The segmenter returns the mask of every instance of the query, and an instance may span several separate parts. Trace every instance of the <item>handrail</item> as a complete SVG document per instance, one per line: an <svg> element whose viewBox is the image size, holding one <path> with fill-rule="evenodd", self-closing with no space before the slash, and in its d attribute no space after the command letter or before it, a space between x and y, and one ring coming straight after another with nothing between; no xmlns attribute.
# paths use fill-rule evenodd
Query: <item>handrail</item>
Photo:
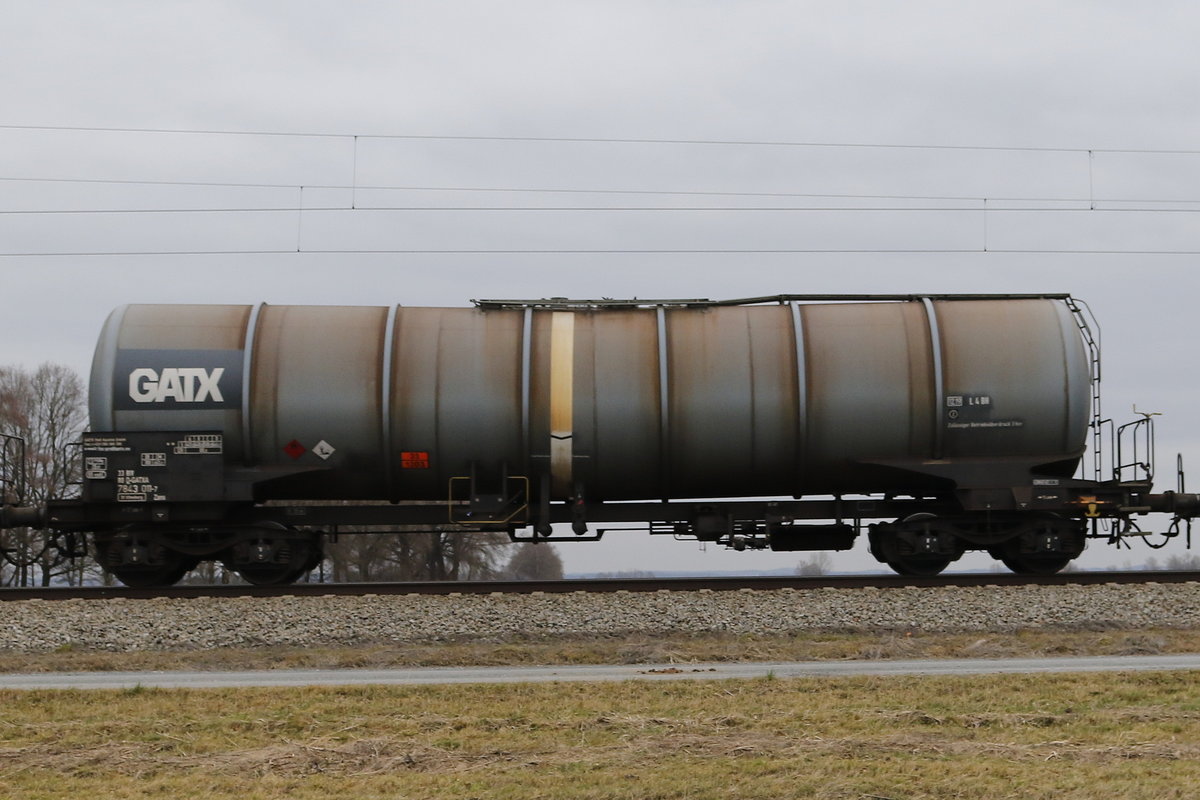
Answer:
<svg viewBox="0 0 1200 800"><path fill-rule="evenodd" d="M601 309L671 307L704 307L779 304L804 301L815 302L899 301L908 302L952 300L967 301L1042 299L1072 301L1071 295L1062 293L1012 294L963 293L959 294L787 294L720 300L702 298L680 299L615 299L611 298L589 299L573 299L562 297L535 299L472 299L472 303L479 309L513 309L534 308L557 309Z"/></svg>

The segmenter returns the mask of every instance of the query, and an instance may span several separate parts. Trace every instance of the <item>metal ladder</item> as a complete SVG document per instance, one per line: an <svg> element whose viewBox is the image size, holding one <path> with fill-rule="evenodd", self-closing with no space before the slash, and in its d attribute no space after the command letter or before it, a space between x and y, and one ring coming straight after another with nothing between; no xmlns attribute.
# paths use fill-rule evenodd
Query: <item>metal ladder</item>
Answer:
<svg viewBox="0 0 1200 800"><path fill-rule="evenodd" d="M1103 480L1104 468L1103 426L1107 424L1111 430L1112 420L1102 420L1100 387L1101 375L1101 362L1100 329L1093 313L1085 302L1068 295L1063 301L1071 312L1086 347L1089 361L1091 401L1091 420L1089 424L1092 434L1092 465L1093 479L1097 481Z"/></svg>

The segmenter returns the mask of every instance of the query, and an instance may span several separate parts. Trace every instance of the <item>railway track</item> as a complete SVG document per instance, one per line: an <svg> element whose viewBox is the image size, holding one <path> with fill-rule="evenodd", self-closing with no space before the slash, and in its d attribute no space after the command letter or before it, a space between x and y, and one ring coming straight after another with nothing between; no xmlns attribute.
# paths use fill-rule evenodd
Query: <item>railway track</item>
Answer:
<svg viewBox="0 0 1200 800"><path fill-rule="evenodd" d="M1024 576L1006 573L968 573L921 577L880 574L821 576L817 577L769 576L558 580L554 581L465 581L366 583L300 583L282 586L222 585L179 585L163 588L141 589L118 586L0 588L0 601L39 600L190 598L209 597L350 596L410 594L443 595L451 594L617 592L777 590L786 589L1021 586L1177 583L1200 582L1200 571L1176 571L1096 572L1070 572L1047 576Z"/></svg>

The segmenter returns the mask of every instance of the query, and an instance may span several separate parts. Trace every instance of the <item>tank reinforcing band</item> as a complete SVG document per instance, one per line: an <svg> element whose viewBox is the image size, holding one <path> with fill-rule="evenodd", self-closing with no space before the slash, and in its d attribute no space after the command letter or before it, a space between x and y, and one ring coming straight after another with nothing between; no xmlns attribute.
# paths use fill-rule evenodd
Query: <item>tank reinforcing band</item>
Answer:
<svg viewBox="0 0 1200 800"><path fill-rule="evenodd" d="M942 459L944 447L944 413L945 397L943 351L937 315L933 300L928 297L922 297L921 301L926 314L931 342L931 353L934 385L933 446L932 459L937 460Z"/></svg>
<svg viewBox="0 0 1200 800"><path fill-rule="evenodd" d="M794 301L788 301L792 325L795 350L796 386L797 393L795 446L794 455L793 497L800 497L800 489L803 485L802 467L805 462L807 439L808 396L807 375L807 357L801 309L801 305Z"/></svg>
<svg viewBox="0 0 1200 800"><path fill-rule="evenodd" d="M393 439L393 428L391 422L391 410L395 330L400 307L392 304L389 308L386 320L382 353L380 399L380 414L381 436L384 447L384 467L386 492L392 499L400 499L396 495L394 460L396 452Z"/></svg>
<svg viewBox="0 0 1200 800"><path fill-rule="evenodd" d="M251 413L252 381L254 358L254 348L259 322L267 303L263 302L253 307L247 322L243 346L242 391L241 405L242 459L247 466L253 466L252 414Z"/></svg>

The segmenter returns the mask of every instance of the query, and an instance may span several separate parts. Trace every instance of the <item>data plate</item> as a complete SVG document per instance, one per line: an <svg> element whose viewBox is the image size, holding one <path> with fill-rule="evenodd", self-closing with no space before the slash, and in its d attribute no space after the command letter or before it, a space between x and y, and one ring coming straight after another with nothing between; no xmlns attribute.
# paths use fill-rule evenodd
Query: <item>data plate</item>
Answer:
<svg viewBox="0 0 1200 800"><path fill-rule="evenodd" d="M142 503L213 501L223 499L224 448L222 434L211 432L115 432L111 433L84 433L82 442L83 476L83 500L93 502Z"/></svg>

